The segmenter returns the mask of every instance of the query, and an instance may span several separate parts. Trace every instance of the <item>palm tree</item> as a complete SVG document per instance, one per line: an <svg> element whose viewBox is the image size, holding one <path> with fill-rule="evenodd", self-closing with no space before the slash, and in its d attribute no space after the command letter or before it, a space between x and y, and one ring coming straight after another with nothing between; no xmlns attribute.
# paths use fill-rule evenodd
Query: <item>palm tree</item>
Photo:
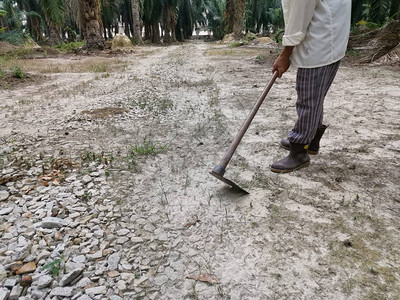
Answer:
<svg viewBox="0 0 400 300"><path fill-rule="evenodd" d="M101 17L103 25L103 31L104 37L105 39L109 38L113 38L113 28L114 24L118 21L118 2L115 0L101 0Z"/></svg>
<svg viewBox="0 0 400 300"><path fill-rule="evenodd" d="M176 42L176 28L178 16L177 15L177 6L179 2L179 0L163 0L164 2L163 22L165 33L164 39L164 43L167 43Z"/></svg>
<svg viewBox="0 0 400 300"><path fill-rule="evenodd" d="M371 0L370 5L370 21L375 23L382 24L385 22L391 7L391 0Z"/></svg>
<svg viewBox="0 0 400 300"><path fill-rule="evenodd" d="M40 0L40 4L46 23L48 31L48 40L49 44L54 45L58 44L62 42L61 35L61 27L64 23L65 9L63 0Z"/></svg>
<svg viewBox="0 0 400 300"><path fill-rule="evenodd" d="M176 36L179 41L182 41L192 36L194 24L193 17L193 8L191 4L191 0L181 0L181 1L178 8L178 17L176 29Z"/></svg>
<svg viewBox="0 0 400 300"><path fill-rule="evenodd" d="M206 15L208 27L213 33L214 38L218 39L222 39L224 35L224 9L227 5L225 1L217 0L207 0L205 4L206 6Z"/></svg>
<svg viewBox="0 0 400 300"><path fill-rule="evenodd" d="M141 33L140 19L139 6L139 0L132 0L132 11L133 31L133 35L134 43L139 44L142 42Z"/></svg>
<svg viewBox="0 0 400 300"><path fill-rule="evenodd" d="M85 48L90 49L104 49L105 44L105 40L102 34L103 29L101 20L100 15L100 0L79 0L79 11L80 23L81 31L85 39Z"/></svg>
<svg viewBox="0 0 400 300"><path fill-rule="evenodd" d="M243 28L246 0L226 0L226 7L224 19L225 23L225 33L233 33L235 38L236 39L240 39L243 34Z"/></svg>
<svg viewBox="0 0 400 300"><path fill-rule="evenodd" d="M243 36L244 20L244 16L245 10L246 0L235 0L234 3L234 14L233 31L235 39L239 39Z"/></svg>
<svg viewBox="0 0 400 300"><path fill-rule="evenodd" d="M152 43L160 43L160 22L163 15L164 7L164 2L159 0L144 0L143 2L142 19L144 24L145 30L145 38L151 40Z"/></svg>

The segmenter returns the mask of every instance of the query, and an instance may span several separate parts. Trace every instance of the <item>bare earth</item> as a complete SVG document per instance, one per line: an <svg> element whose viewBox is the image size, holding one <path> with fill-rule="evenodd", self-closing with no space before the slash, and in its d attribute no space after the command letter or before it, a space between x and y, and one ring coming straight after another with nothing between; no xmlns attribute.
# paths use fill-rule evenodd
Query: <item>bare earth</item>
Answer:
<svg viewBox="0 0 400 300"><path fill-rule="evenodd" d="M109 299L113 294L129 299L400 299L400 69L383 66L357 66L345 61L342 65L325 101L325 123L330 125L323 139L320 153L312 158L310 167L285 175L271 174L269 166L287 153L277 145L291 128L296 118L295 68L276 82L235 154L226 172L226 177L238 183L250 192L246 197L236 194L208 174L224 154L270 76L270 68L278 50L264 47L230 48L226 45L210 43L189 43L167 47L137 47L134 53L112 57L76 56L26 61L26 70L46 77L32 85L0 91L0 152L0 177L23 172L26 176L0 187L11 195L0 203L0 210L14 205L21 207L10 215L0 216L0 224L14 225L25 220L32 225L52 212L28 214L25 202L47 193L51 199L61 192L74 194L74 183L96 169L102 169L106 177L77 197L86 210L79 210L72 221L89 216L87 223L61 229L62 240L56 240L51 232L36 231L31 247L52 252L60 242L65 244L63 262L83 253L90 254L103 249L102 257L86 262L83 277L88 277L94 286L107 286L103 293L92 295L92 299ZM66 158L81 165L65 171L65 179L45 187L31 184L38 179L32 168L47 167L57 158ZM0 253L0 264L6 265L18 258L8 249L5 234L8 227L0 227L0 243L6 245ZM120 264L116 273L110 274L108 257L112 253L120 253ZM115 231L128 228L130 234L126 240L119 240ZM104 231L104 236L92 243L94 226ZM43 273L43 264L50 262L49 258L37 262L36 274ZM18 156L28 160L30 164L18 164ZM71 243L77 236L82 239L82 245ZM20 192L29 185L34 187L25 194ZM48 235L48 243L39 243ZM99 63L104 69L93 69ZM85 289L76 287L76 293Z"/></svg>

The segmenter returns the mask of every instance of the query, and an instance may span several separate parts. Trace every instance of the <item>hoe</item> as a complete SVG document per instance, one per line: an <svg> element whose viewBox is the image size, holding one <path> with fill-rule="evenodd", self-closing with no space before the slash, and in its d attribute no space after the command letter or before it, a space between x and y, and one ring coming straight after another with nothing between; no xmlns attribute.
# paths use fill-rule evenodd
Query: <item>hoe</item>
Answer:
<svg viewBox="0 0 400 300"><path fill-rule="evenodd" d="M232 181L224 177L225 170L232 157L243 137L263 102L278 76L278 71L275 71L260 97L253 107L251 111L226 153L218 165L214 167L210 174L222 181L228 185L234 190L246 194L250 194Z"/></svg>

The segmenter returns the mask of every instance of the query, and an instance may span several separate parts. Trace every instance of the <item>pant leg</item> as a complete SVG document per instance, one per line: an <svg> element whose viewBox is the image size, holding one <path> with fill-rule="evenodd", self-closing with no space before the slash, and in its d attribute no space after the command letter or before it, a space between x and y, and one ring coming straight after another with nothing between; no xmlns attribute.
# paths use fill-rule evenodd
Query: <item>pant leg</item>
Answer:
<svg viewBox="0 0 400 300"><path fill-rule="evenodd" d="M318 127L322 127L323 113L323 105L325 97L334 79L339 67L340 61L330 65L316 68L299 68L297 74L296 91L297 89L298 97L296 104L298 119L293 129L288 136L290 142L301 144L309 144L314 137Z"/></svg>

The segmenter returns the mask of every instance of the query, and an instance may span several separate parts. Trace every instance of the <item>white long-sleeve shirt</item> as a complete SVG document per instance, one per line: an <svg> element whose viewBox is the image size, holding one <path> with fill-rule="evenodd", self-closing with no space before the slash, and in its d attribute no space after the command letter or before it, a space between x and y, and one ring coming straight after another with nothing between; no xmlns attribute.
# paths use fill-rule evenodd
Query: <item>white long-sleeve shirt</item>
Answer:
<svg viewBox="0 0 400 300"><path fill-rule="evenodd" d="M282 0L283 9L285 24L285 33L283 37L283 46L295 46L290 60L293 65L303 68L314 68L324 66L338 61L344 57L347 47L350 29L351 13L351 0Z"/></svg>

